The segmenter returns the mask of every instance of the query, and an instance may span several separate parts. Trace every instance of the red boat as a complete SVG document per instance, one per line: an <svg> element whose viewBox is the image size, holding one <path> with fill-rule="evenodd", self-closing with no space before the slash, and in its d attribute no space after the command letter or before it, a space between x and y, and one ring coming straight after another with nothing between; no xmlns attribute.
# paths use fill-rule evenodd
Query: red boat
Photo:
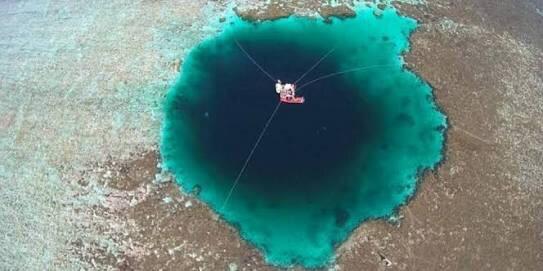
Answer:
<svg viewBox="0 0 543 271"><path fill-rule="evenodd" d="M292 84L282 84L280 80L278 80L276 84L276 91L279 95L280 97L280 101L284 103L295 104L301 104L305 102L305 101L304 97L296 97L295 94L296 89L296 85Z"/></svg>
<svg viewBox="0 0 543 271"><path fill-rule="evenodd" d="M301 104L305 102L305 101L304 97L289 97L291 96L285 97L281 96L280 98L281 102L285 103L296 104Z"/></svg>

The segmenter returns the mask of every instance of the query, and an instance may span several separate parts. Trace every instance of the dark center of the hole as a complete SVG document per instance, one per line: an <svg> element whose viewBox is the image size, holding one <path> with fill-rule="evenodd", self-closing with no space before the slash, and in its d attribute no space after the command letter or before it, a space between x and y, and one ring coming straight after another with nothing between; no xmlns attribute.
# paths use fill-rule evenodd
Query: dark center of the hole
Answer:
<svg viewBox="0 0 543 271"><path fill-rule="evenodd" d="M294 191L327 190L330 184L318 182L329 182L334 179L325 177L339 169L354 158L365 144L369 144L375 136L378 122L371 104L364 102L361 93L363 86L350 84L343 77L339 76L317 82L302 89L298 94L306 97L306 103L301 105L283 104L265 134L240 182L255 191L261 190L271 192L270 189L289 189ZM274 88L274 82L265 75L236 47L231 55L207 54L198 60L205 65L205 84L195 85L205 94L199 105L193 106L192 123L195 128L202 157L225 176L235 177L242 166L266 121L279 101ZM283 82L293 82L312 66L327 51L323 50L310 50L285 43L253 42L245 42L245 47L264 68ZM297 85L300 85L322 75L337 71L336 61L332 57L324 61ZM224 180L231 181L230 177Z"/></svg>

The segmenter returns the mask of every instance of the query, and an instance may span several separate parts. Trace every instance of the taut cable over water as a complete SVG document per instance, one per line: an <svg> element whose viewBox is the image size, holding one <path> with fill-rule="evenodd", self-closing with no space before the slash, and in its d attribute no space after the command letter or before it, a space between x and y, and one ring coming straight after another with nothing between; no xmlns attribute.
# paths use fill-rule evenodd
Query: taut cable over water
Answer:
<svg viewBox="0 0 543 271"><path fill-rule="evenodd" d="M309 73L316 67L326 58L334 51L335 51L336 48L334 47L323 56L311 67L295 81L294 84L296 84L300 81Z"/></svg>
<svg viewBox="0 0 543 271"><path fill-rule="evenodd" d="M221 209L224 209L235 188L236 187L238 182L248 165L254 153L265 133L276 114L279 108L282 103L283 102L279 101L276 106L272 114L271 114L262 130L254 145L246 159L244 164L238 174L231 188L228 193L222 206L221 205Z"/></svg>
<svg viewBox="0 0 543 271"><path fill-rule="evenodd" d="M373 66L366 66L348 69L343 71L331 73L326 75L321 76L317 78L305 83L296 90L300 90L305 87L314 83L331 77L345 74L369 69L378 68L391 67L395 65L375 65Z"/></svg>
<svg viewBox="0 0 543 271"><path fill-rule="evenodd" d="M256 60L252 57L250 55L243 47L239 42L238 40L235 40L235 42L240 49L248 58L252 63L256 65L259 69L260 70L274 82L277 80L272 76L258 64Z"/></svg>

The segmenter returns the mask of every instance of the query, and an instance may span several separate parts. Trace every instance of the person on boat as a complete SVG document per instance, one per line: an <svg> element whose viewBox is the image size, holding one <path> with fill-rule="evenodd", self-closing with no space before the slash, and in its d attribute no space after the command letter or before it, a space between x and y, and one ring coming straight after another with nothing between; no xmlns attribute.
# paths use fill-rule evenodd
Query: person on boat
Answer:
<svg viewBox="0 0 543 271"><path fill-rule="evenodd" d="M277 95L278 93L279 95L282 91L283 87L281 80L277 80L277 83L275 85Z"/></svg>

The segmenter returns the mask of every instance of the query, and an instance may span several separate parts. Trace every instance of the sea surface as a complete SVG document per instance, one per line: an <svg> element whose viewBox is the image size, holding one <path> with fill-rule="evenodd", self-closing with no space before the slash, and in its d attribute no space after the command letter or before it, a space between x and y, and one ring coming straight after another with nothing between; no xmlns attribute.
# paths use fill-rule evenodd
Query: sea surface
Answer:
<svg viewBox="0 0 543 271"><path fill-rule="evenodd" d="M296 17L260 22L247 22L237 18L232 19L218 36L211 37L195 47L184 61L180 77L167 96L161 148L165 167L173 172L179 185L186 191L192 191L225 220L236 227L243 238L260 249L268 262L280 266L301 265L305 267L321 267L333 260L334 250L361 223L370 219L388 218L414 194L422 172L436 166L442 158L446 117L436 106L429 83L405 68L401 56L409 47L409 36L417 28L417 22L389 8L377 16L374 7L358 8L355 18L325 20ZM297 82L299 96L304 96L306 101L303 105L282 104L268 127L227 202L226 198L262 130L279 101L274 86L276 78L288 83ZM320 64L301 78L320 59ZM270 75L266 75L255 62Z"/></svg>

